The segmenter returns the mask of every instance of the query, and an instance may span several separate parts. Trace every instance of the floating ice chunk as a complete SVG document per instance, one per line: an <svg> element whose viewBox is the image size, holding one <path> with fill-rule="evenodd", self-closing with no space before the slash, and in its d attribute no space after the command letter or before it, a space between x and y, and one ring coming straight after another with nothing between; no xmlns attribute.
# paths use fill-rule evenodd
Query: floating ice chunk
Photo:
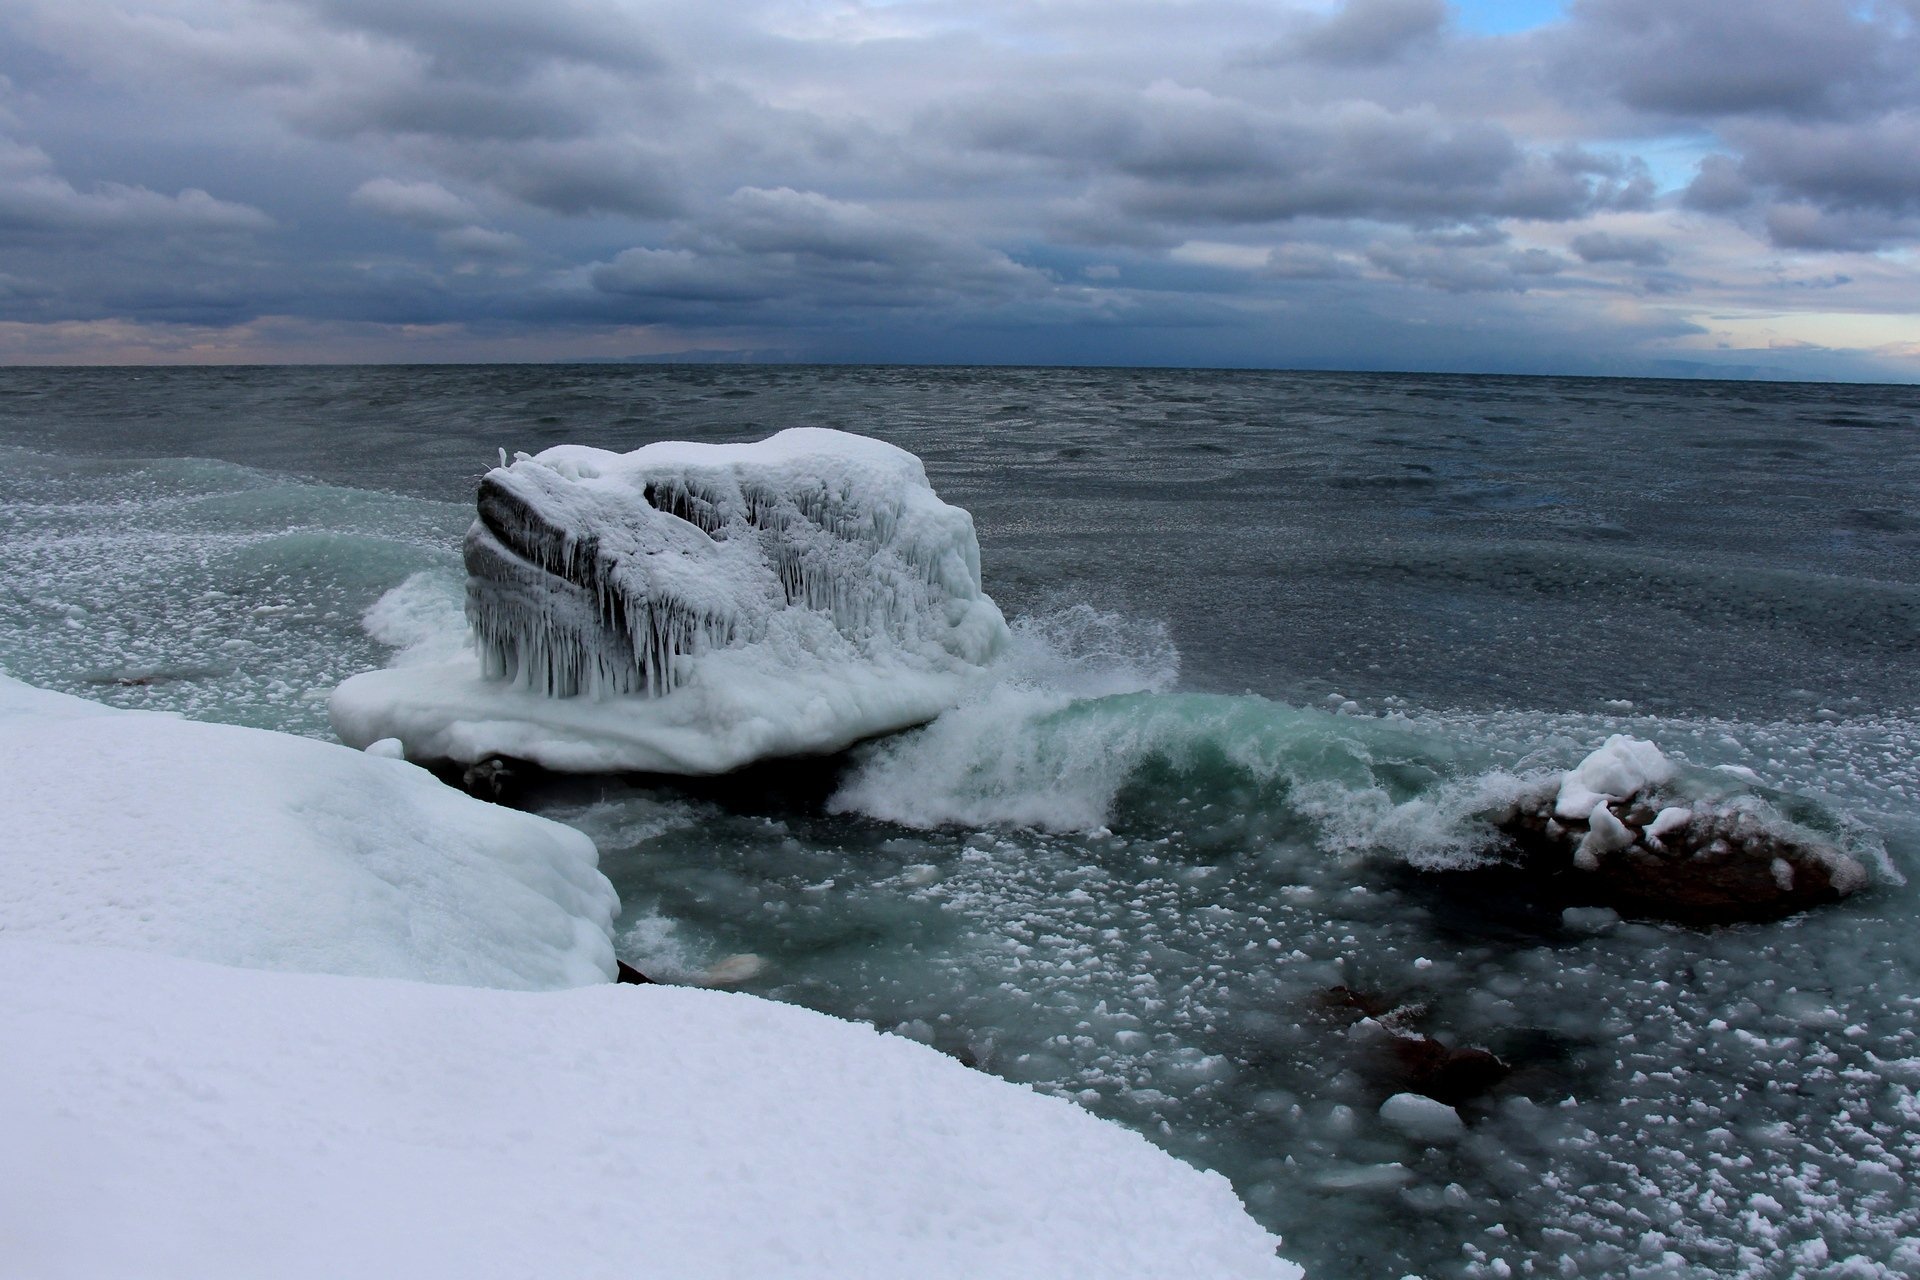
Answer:
<svg viewBox="0 0 1920 1280"><path fill-rule="evenodd" d="M398 738L389 737L380 739L369 744L364 748L365 754L376 757L405 760L404 746Z"/></svg>
<svg viewBox="0 0 1920 1280"><path fill-rule="evenodd" d="M805 1010L734 994L658 986L614 986L542 993L492 991L360 978L259 972L104 950L0 939L0 1025L13 1052L0 1051L1 1234L6 1274L60 1280L115 1276L160 1280L268 1276L283 1280L402 1276L415 1280L518 1280L530 1276L780 1277L784 1280L1043 1278L1299 1280L1220 1175L1195 1169L1076 1106L976 1072L922 1045Z"/></svg>
<svg viewBox="0 0 1920 1280"><path fill-rule="evenodd" d="M554 988L604 982L615 976L610 924L618 905L589 838L557 823L472 800L411 765L292 735L109 708L0 677L0 777L5 779L4 829L0 831L0 934L176 954L228 964L515 988Z"/></svg>
<svg viewBox="0 0 1920 1280"><path fill-rule="evenodd" d="M729 954L711 965L699 976L698 985L721 987L733 986L748 982L765 970L766 962L761 956L751 953Z"/></svg>
<svg viewBox="0 0 1920 1280"><path fill-rule="evenodd" d="M1556 817L1565 820L1586 819L1609 800L1623 800L1641 790L1670 782L1676 773L1672 764L1655 744L1623 735L1613 735L1600 747L1563 776L1554 810Z"/></svg>
<svg viewBox="0 0 1920 1280"><path fill-rule="evenodd" d="M1393 1192L1415 1180L1413 1173L1398 1161L1380 1164L1335 1166L1322 1171L1313 1178L1313 1184L1320 1189L1337 1192Z"/></svg>
<svg viewBox="0 0 1920 1280"><path fill-rule="evenodd" d="M349 743L400 736L411 758L477 759L506 754L562 770L624 769L690 773L723 772L766 756L832 751L867 737L925 722L954 704L1007 639L1005 620L982 589L972 517L935 496L916 457L882 442L828 430L796 428L755 444L713 445L661 442L625 455L565 445L487 473L465 547L475 657L358 676L338 688L330 706L336 730Z"/></svg>
<svg viewBox="0 0 1920 1280"><path fill-rule="evenodd" d="M1378 1110L1382 1120L1412 1140L1429 1145L1456 1139L1465 1132L1464 1123L1455 1109L1434 1099L1413 1093L1399 1093L1388 1098Z"/></svg>
<svg viewBox="0 0 1920 1280"><path fill-rule="evenodd" d="M1615 911L1606 907L1568 907L1561 912L1561 921L1564 928L1574 932L1592 934L1601 934L1609 931L1621 922L1621 916Z"/></svg>

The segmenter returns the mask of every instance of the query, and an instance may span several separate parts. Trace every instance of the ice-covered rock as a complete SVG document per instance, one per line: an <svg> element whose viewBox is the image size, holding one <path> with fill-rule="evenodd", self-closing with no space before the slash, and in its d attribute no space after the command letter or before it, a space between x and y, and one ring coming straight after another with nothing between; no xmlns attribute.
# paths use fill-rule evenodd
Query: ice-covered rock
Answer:
<svg viewBox="0 0 1920 1280"><path fill-rule="evenodd" d="M980 1277L1117 1280L1190 1275L1215 1280L1299 1280L1220 1175L1191 1167L1069 1103L969 1070L928 1047L805 1010L741 995L649 985L528 993L241 969L0 937L0 1272L39 1280L402 1277L412 1280L622 1280L638 1276L711 1280L976 1280Z"/></svg>
<svg viewBox="0 0 1920 1280"><path fill-rule="evenodd" d="M769 756L820 753L929 720L953 704L1005 641L1005 620L983 590L972 517L936 497L917 457L882 442L831 430L795 428L753 444L656 443L627 454L563 445L493 470L483 479L465 552L475 653L459 660L363 674L341 685L330 706L341 739L356 745L397 736L411 758L474 762L495 756L528 760L550 769L720 773Z"/></svg>
<svg viewBox="0 0 1920 1280"><path fill-rule="evenodd" d="M1744 790L1718 795L1688 793L1677 768L1653 743L1617 735L1564 774L1520 796L1496 822L1511 843L1518 862L1470 873L1522 881L1516 891L1541 898L1543 906L1607 907L1628 916L1706 924L1775 919L1839 899L1867 885L1865 866L1823 835L1789 819L1763 795Z"/></svg>
<svg viewBox="0 0 1920 1280"><path fill-rule="evenodd" d="M31 938L168 953L227 964L514 988L557 988L610 981L616 972L610 930L618 902L588 837L557 823L472 800L403 761L285 734L111 708L0 677L0 939Z"/></svg>

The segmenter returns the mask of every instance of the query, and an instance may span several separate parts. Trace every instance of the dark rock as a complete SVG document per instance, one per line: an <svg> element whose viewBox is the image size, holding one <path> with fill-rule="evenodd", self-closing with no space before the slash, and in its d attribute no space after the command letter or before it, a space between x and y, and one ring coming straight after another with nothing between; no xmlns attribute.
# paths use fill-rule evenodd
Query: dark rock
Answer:
<svg viewBox="0 0 1920 1280"><path fill-rule="evenodd" d="M616 960L617 968L616 982L624 984L652 985L654 981L637 969L623 961Z"/></svg>
<svg viewBox="0 0 1920 1280"><path fill-rule="evenodd" d="M1355 990L1342 985L1330 988L1321 993L1319 1001L1323 1012L1330 1020L1350 1024L1365 1018L1384 1019L1394 1007L1383 997L1375 993Z"/></svg>
<svg viewBox="0 0 1920 1280"><path fill-rule="evenodd" d="M1412 1034L1395 1034L1386 1042L1398 1066L1398 1092L1415 1092L1452 1106L1458 1106L1483 1095L1505 1080L1512 1070L1508 1064L1487 1050L1473 1047L1452 1048L1430 1037Z"/></svg>
<svg viewBox="0 0 1920 1280"><path fill-rule="evenodd" d="M517 763L498 756L487 758L464 768L459 777L459 787L471 796L499 804L513 804L525 787L526 779Z"/></svg>
<svg viewBox="0 0 1920 1280"><path fill-rule="evenodd" d="M1369 1018L1356 1023L1348 1035L1359 1050L1357 1069L1381 1094L1416 1093L1456 1107L1485 1095L1508 1078L1512 1067L1487 1049L1476 1047L1452 1047L1433 1037L1391 1023Z"/></svg>

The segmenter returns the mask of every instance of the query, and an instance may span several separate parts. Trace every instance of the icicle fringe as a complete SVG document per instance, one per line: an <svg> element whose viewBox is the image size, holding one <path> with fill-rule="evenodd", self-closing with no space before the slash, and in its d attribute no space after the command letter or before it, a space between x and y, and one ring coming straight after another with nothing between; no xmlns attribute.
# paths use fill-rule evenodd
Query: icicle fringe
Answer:
<svg viewBox="0 0 1920 1280"><path fill-rule="evenodd" d="M618 468L619 456L596 454L592 468L570 455L519 459L484 479L466 549L469 583L467 609L485 675L552 697L664 696L688 682L701 652L764 641L783 611L802 611L827 621L849 649L863 653L889 647L984 663L1000 632L959 626L955 603L982 601L978 549L969 515L935 498L912 456L890 450L881 468L833 451L759 466L746 454L736 466ZM876 443L842 436L872 454Z"/></svg>

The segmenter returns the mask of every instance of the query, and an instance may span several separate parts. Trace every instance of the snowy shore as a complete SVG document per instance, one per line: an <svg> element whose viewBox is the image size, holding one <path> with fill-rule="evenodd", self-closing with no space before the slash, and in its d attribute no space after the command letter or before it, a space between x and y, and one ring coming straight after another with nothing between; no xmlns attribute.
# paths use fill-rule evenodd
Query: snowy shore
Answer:
<svg viewBox="0 0 1920 1280"><path fill-rule="evenodd" d="M468 800L406 763L268 732L109 709L0 678L0 766L9 782L0 833L0 1089L0 1257L34 1277L402 1274L415 1277L1101 1276L1298 1277L1219 1175L1196 1170L1069 1104L987 1077L913 1042L742 994L609 984L613 898L586 838L554 823Z"/></svg>

